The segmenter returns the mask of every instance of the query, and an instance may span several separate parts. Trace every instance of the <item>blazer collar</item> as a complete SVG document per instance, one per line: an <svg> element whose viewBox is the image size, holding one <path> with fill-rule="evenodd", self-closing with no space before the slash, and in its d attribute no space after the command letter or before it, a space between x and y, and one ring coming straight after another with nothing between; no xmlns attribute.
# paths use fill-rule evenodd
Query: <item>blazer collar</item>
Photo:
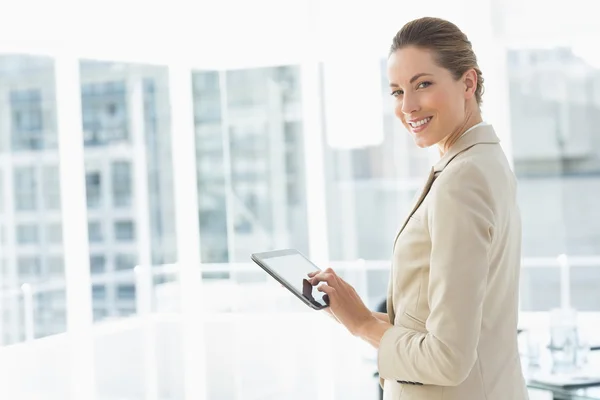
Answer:
<svg viewBox="0 0 600 400"><path fill-rule="evenodd" d="M474 128L462 136L457 141L442 157L434 166L434 172L441 172L457 155L478 144L496 144L500 142L491 124L481 125Z"/></svg>

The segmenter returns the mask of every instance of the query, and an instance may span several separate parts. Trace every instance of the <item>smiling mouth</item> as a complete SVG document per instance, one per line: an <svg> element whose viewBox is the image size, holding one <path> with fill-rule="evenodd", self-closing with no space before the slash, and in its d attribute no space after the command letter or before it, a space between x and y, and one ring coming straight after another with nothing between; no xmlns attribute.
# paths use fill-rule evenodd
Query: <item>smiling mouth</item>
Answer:
<svg viewBox="0 0 600 400"><path fill-rule="evenodd" d="M432 119L432 117L428 117L421 120L413 122L409 122L409 125L413 128L417 128L422 127L429 123Z"/></svg>

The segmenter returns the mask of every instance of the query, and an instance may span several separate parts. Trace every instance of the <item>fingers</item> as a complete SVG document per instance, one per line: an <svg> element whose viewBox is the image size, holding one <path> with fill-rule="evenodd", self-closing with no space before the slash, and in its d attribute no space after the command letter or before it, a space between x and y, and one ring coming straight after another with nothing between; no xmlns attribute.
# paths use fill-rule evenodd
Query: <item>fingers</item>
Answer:
<svg viewBox="0 0 600 400"><path fill-rule="evenodd" d="M314 286L320 282L325 282L332 286L337 280L337 274L330 268L328 268L323 271L315 271L308 274L310 278L309 280L313 286Z"/></svg>
<svg viewBox="0 0 600 400"><path fill-rule="evenodd" d="M317 287L318 292L319 291L325 293L324 297L323 295L323 300L324 300L326 304L331 305L331 298L333 298L333 294L337 291L332 287L325 284L322 284Z"/></svg>
<svg viewBox="0 0 600 400"><path fill-rule="evenodd" d="M321 273L331 273L335 274L334 270L332 268L328 268L323 271L317 270L308 273L309 278L310 277L313 277Z"/></svg>
<svg viewBox="0 0 600 400"><path fill-rule="evenodd" d="M325 272L318 274L313 277L309 280L312 285L315 286L319 283L321 282L325 282L330 285L333 285L335 281L335 275L330 273L323 273Z"/></svg>
<svg viewBox="0 0 600 400"><path fill-rule="evenodd" d="M319 291L325 293L328 295L330 295L333 293L335 293L335 288L325 284L322 284L317 287L318 292Z"/></svg>

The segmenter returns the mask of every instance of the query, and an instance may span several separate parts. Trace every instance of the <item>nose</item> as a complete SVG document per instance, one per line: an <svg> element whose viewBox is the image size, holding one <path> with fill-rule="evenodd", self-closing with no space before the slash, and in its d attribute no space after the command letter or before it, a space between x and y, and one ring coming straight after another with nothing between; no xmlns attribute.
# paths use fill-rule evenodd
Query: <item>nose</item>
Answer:
<svg viewBox="0 0 600 400"><path fill-rule="evenodd" d="M400 110L402 114L407 115L409 115L419 110L419 108L417 96L409 95L406 92L403 97L402 102L400 106Z"/></svg>

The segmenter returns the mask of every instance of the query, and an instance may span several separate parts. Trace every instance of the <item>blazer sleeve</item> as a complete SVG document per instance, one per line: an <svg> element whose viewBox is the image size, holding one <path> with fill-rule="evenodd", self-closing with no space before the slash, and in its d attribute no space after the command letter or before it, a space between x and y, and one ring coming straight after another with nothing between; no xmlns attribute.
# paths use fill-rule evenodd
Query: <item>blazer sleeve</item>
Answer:
<svg viewBox="0 0 600 400"><path fill-rule="evenodd" d="M476 350L481 329L483 301L485 296L489 266L489 256L494 227L493 201L486 178L477 166L461 163L445 170L439 177L428 199L427 219L431 240L431 251L428 296L430 314L426 322L426 334L400 326L391 327L382 337L378 351L378 366L380 375L383 379L400 380L432 385L455 386L463 382L468 376L476 360Z"/></svg>

